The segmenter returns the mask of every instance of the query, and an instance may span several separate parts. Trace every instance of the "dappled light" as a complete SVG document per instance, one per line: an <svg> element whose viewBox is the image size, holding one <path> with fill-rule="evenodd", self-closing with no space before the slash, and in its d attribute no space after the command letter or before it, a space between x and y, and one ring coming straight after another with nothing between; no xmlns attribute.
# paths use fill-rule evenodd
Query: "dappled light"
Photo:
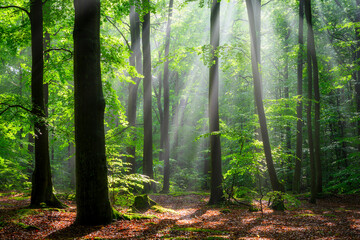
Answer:
<svg viewBox="0 0 360 240"><path fill-rule="evenodd" d="M127 0L121 1L99 0L0 0L0 239L133 239L354 239L360 234L360 0L226 0Z"/></svg>

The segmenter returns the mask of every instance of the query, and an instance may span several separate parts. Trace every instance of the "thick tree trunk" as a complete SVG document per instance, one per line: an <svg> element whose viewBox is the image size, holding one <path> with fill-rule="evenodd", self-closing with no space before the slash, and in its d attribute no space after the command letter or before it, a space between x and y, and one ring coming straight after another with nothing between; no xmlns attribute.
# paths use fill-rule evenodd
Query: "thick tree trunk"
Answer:
<svg viewBox="0 0 360 240"><path fill-rule="evenodd" d="M110 223L112 220L112 208L109 201L108 190L107 167L105 151L104 116L105 103L102 88L100 61L100 0L75 0L74 53L74 74L75 96L75 130L76 152L76 194L77 212L76 223L83 225L98 225Z"/></svg>
<svg viewBox="0 0 360 240"><path fill-rule="evenodd" d="M153 179L153 155L152 146L153 142L152 135L152 79L151 60L150 37L150 17L149 0L143 0L143 8L147 13L143 16L142 33L143 60L143 73L144 77L143 81L144 101L143 105L144 117L144 139L143 162L143 174ZM151 190L155 190L152 186L152 184L145 184L145 192L149 192Z"/></svg>
<svg viewBox="0 0 360 240"><path fill-rule="evenodd" d="M314 117L315 121L314 144L314 157L316 168L316 183L317 193L322 193L322 174L321 159L320 136L320 101L319 78L319 73L316 53L314 35L312 24L311 0L305 0L305 11L308 29L308 52L311 56L311 59L313 71L314 98L315 102L314 107L315 105L315 115Z"/></svg>
<svg viewBox="0 0 360 240"><path fill-rule="evenodd" d="M135 67L138 73L141 73L142 63L140 45L140 24L139 15L136 11L136 7L134 2L130 9L130 24L131 46L131 50L132 52L130 58L130 65ZM140 78L134 77L132 80L136 83L134 84L130 83L129 88L128 105L127 114L129 125L133 128L135 128L136 122L136 117L138 89ZM129 156L127 158L127 162L131 164L130 169L130 173L136 173L136 164L135 157L136 149L134 145L127 147L127 152ZM135 129L132 129L133 133L133 140L135 141L136 137L136 133Z"/></svg>
<svg viewBox="0 0 360 240"><path fill-rule="evenodd" d="M51 176L51 172L49 154L48 131L46 123L46 113L44 100L43 75L44 66L43 51L43 23L42 0L31 0L30 3L31 36L32 48L32 66L31 89L32 96L33 112L37 117L37 118L34 124L35 154L35 165L32 180L31 207L40 207L40 204L44 202L49 206L61 207L63 206L58 200L53 193L53 188Z"/></svg>
<svg viewBox="0 0 360 240"><path fill-rule="evenodd" d="M270 178L271 183L273 191L284 191L284 187L279 183L273 162L270 143L268 133L265 113L264 110L263 101L261 91L261 77L258 64L257 53L258 49L257 48L257 41L255 29L254 13L252 4L252 0L246 0L247 9L249 18L250 29L251 39L251 47L253 48L252 53L252 59L251 57L252 64L252 68L254 84L254 89L255 101L256 103L260 126L263 143L264 150L266 159L267 167Z"/></svg>
<svg viewBox="0 0 360 240"><path fill-rule="evenodd" d="M221 151L221 147L219 131L219 107L218 103L219 79L219 64L218 57L216 52L219 46L220 30L220 4L217 0L213 0L211 9L210 30L210 43L212 47L212 59L214 63L210 68L209 75L209 119L211 162L211 193L210 197L209 204L217 204L223 202L224 200L222 184L222 172Z"/></svg>
<svg viewBox="0 0 360 240"><path fill-rule="evenodd" d="M301 173L302 151L302 147L303 135L302 131L303 121L303 116L302 97L303 91L302 87L303 81L303 47L304 41L303 36L304 8L304 0L300 0L299 7L299 20L298 45L299 43L297 78L297 94L299 98L297 102L297 121L296 144L296 152L295 167L293 183L293 192L300 193L301 177Z"/></svg>
<svg viewBox="0 0 360 240"><path fill-rule="evenodd" d="M163 125L164 137L164 180L162 192L167 193L169 192L170 184L170 164L169 160L170 154L169 128L169 117L170 105L169 107L170 102L169 97L170 93L169 82L169 59L167 58L169 54L170 40L171 26L171 22L173 6L173 0L169 0L169 10L168 21L166 30L165 53L166 60L164 64L164 76L163 80L164 90L164 117L163 121L164 127Z"/></svg>

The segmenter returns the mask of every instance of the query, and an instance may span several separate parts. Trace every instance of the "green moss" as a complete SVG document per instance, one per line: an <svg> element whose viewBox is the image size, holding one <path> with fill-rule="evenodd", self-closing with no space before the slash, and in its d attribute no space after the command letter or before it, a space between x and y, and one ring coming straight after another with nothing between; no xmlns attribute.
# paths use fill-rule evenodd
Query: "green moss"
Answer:
<svg viewBox="0 0 360 240"><path fill-rule="evenodd" d="M305 214L300 214L294 216L296 217L310 217L319 216L317 214L311 213L303 213Z"/></svg>
<svg viewBox="0 0 360 240"><path fill-rule="evenodd" d="M129 220L146 219L150 219L157 218L156 216L152 215L148 215L137 213L130 213L132 212L126 213L121 213L115 209L113 207L113 219L118 220Z"/></svg>
<svg viewBox="0 0 360 240"><path fill-rule="evenodd" d="M39 230L41 229L33 225L28 225L21 222L19 222L16 224L24 229L29 230Z"/></svg>
<svg viewBox="0 0 360 240"><path fill-rule="evenodd" d="M153 206L158 204L147 196L149 195L144 194L143 195L139 195L135 197L134 201L134 205L133 203L132 208L136 211L145 211L151 208Z"/></svg>
<svg viewBox="0 0 360 240"><path fill-rule="evenodd" d="M165 208L159 205L155 205L150 208L156 212L161 213L170 213L177 214L177 212L171 209Z"/></svg>
<svg viewBox="0 0 360 240"><path fill-rule="evenodd" d="M0 195L0 197L3 197L18 194L15 192L1 192Z"/></svg>
<svg viewBox="0 0 360 240"><path fill-rule="evenodd" d="M34 209L30 209L24 208L25 209L20 209L16 211L15 218L16 219L22 219L27 217L31 215L34 215L38 213L38 210Z"/></svg>
<svg viewBox="0 0 360 240"><path fill-rule="evenodd" d="M225 214L230 213L231 213L231 210L227 209L224 209L220 210L220 212Z"/></svg>
<svg viewBox="0 0 360 240"><path fill-rule="evenodd" d="M27 196L12 196L14 197L9 197L9 199L14 200L19 200L17 201L26 200L30 198L31 197Z"/></svg>
<svg viewBox="0 0 360 240"><path fill-rule="evenodd" d="M43 210L51 211L62 212L63 213L67 211L65 209L55 208L44 208Z"/></svg>

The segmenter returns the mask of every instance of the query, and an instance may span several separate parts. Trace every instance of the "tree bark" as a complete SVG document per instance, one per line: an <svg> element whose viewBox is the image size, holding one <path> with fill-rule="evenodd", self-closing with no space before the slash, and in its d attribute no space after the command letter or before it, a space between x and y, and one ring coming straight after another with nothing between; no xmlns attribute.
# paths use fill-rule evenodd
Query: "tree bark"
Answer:
<svg viewBox="0 0 360 240"><path fill-rule="evenodd" d="M74 75L75 97L75 130L76 152L76 196L77 210L76 223L83 225L96 225L107 224L112 221L112 208L109 201L108 190L107 165L105 151L104 116L105 102L102 89L100 61L100 0L74 0L75 12L74 41Z"/></svg>
<svg viewBox="0 0 360 240"><path fill-rule="evenodd" d="M53 193L53 188L51 176L51 172L49 154L48 131L46 123L46 112L44 100L43 74L44 68L43 47L43 21L42 0L30 0L30 7L31 33L32 66L31 88L33 112L37 117L34 124L35 154L35 165L32 177L31 207L40 207L41 203L45 203L49 206L59 207L63 206L58 200Z"/></svg>
<svg viewBox="0 0 360 240"><path fill-rule="evenodd" d="M263 143L266 160L267 166L268 171L273 191L284 191L284 187L280 183L278 180L273 161L272 156L270 143L268 133L265 113L264 110L263 101L261 91L261 77L259 68L258 64L259 60L257 58L259 49L257 49L258 44L257 43L256 33L255 28L255 23L254 12L251 0L246 0L247 9L249 18L250 31L251 39L252 55L251 59L252 63L252 68L254 84L254 89L255 101L256 103L260 126Z"/></svg>
<svg viewBox="0 0 360 240"><path fill-rule="evenodd" d="M142 68L142 63L140 45L140 24L139 15L136 11L136 1L130 8L130 24L131 46L131 50L132 52L130 58L130 65L135 67L137 72L141 74ZM136 132L135 130L136 118L138 89L140 78L135 77L131 79L135 82L135 84L131 83L129 85L129 91L128 102L127 115L129 124L133 129L133 142L136 138ZM135 156L136 150L135 145L127 147L127 152L129 156L127 158L127 162L131 164L130 167L130 173L136 173L136 165Z"/></svg>
<svg viewBox="0 0 360 240"><path fill-rule="evenodd" d="M305 0L305 11L308 29L308 54L310 54L313 71L313 76L314 98L315 103L314 105L315 109L315 114L314 118L315 122L314 143L314 157L316 168L316 183L317 193L322 193L322 174L321 159L320 136L320 101L319 78L319 73L316 53L314 35L312 23L311 0Z"/></svg>
<svg viewBox="0 0 360 240"><path fill-rule="evenodd" d="M219 106L218 102L219 80L219 68L218 55L217 51L219 46L220 34L220 4L217 0L213 0L211 9L210 26L210 43L212 47L212 61L215 63L211 65L209 73L209 126L210 134L211 168L211 192L210 197L209 204L218 204L224 201L222 182L221 146L220 140L219 129Z"/></svg>
<svg viewBox="0 0 360 240"><path fill-rule="evenodd" d="M293 183L293 191L297 193L301 192L300 191L301 179L301 175L302 151L302 146L303 136L302 129L303 125L302 100L303 88L302 90L303 78L303 47L304 41L303 37L304 33L303 31L304 13L304 0L300 0L299 5L299 26L298 41L299 47L297 68L297 93L298 97L297 106L296 111L297 109L297 121L296 144L296 152L295 167Z"/></svg>
<svg viewBox="0 0 360 240"><path fill-rule="evenodd" d="M163 125L164 137L164 180L162 192L167 193L169 192L170 184L170 164L169 160L170 154L169 128L169 120L170 102L169 97L170 93L169 82L169 59L168 59L170 43L171 23L172 14L173 8L173 0L169 0L169 12L167 26L166 30L165 49L165 54L166 60L164 64L164 76L163 80L164 92L164 117L163 121L164 127Z"/></svg>
<svg viewBox="0 0 360 240"><path fill-rule="evenodd" d="M310 33L311 29L309 26L308 16L307 19L307 24L308 28L307 33L307 60L308 94L307 118L308 143L310 159L311 186L311 195L310 202L312 203L316 203L317 190L316 185L316 169L314 153L313 133L312 130L312 108L313 96L312 89L313 79L312 81L313 76L312 59L310 52L310 37L308 37L312 34ZM305 0L305 12L307 17L309 13L307 13L309 5L309 0Z"/></svg>
<svg viewBox="0 0 360 240"><path fill-rule="evenodd" d="M356 104L356 109L358 114L360 114L360 70L358 66L358 70L356 72L356 77L355 90L356 96L355 94ZM356 46L356 52L355 52L357 64L359 65L360 63L360 26L356 24L355 31L355 38L357 43ZM359 23L360 21L360 0L356 0L356 7L357 7L355 16L356 18L356 22ZM358 120L357 123L357 134L359 140L360 138L360 120ZM358 151L360 151L360 143L359 141L357 145Z"/></svg>
<svg viewBox="0 0 360 240"><path fill-rule="evenodd" d="M143 62L143 73L144 77L143 81L144 101L143 105L144 117L144 140L143 163L143 173L152 179L153 179L153 153L152 146L153 142L152 135L152 79L151 60L150 37L150 17L149 0L142 0L143 8L147 13L143 16L142 33ZM144 188L145 192L149 192L155 189L151 186L154 184L145 184Z"/></svg>

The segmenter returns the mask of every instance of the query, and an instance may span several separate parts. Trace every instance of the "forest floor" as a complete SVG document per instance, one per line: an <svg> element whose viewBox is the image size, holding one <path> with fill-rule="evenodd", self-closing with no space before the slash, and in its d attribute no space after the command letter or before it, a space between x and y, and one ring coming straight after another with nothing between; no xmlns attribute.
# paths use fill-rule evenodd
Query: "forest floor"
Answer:
<svg viewBox="0 0 360 240"><path fill-rule="evenodd" d="M312 205L303 200L300 207L296 210L288 210L281 212L271 210L267 207L262 211L250 212L248 208L231 206L217 207L207 206L208 196L194 194L178 196L156 195L150 196L159 204L175 211L160 213L150 210L144 213L157 216L151 219L127 220L120 220L106 226L86 227L73 224L76 216L76 208L74 202L65 201L69 208L65 209L27 209L29 198L20 193L0 193L0 239L360 239L360 195L334 195L323 199L319 199L317 205Z"/></svg>

